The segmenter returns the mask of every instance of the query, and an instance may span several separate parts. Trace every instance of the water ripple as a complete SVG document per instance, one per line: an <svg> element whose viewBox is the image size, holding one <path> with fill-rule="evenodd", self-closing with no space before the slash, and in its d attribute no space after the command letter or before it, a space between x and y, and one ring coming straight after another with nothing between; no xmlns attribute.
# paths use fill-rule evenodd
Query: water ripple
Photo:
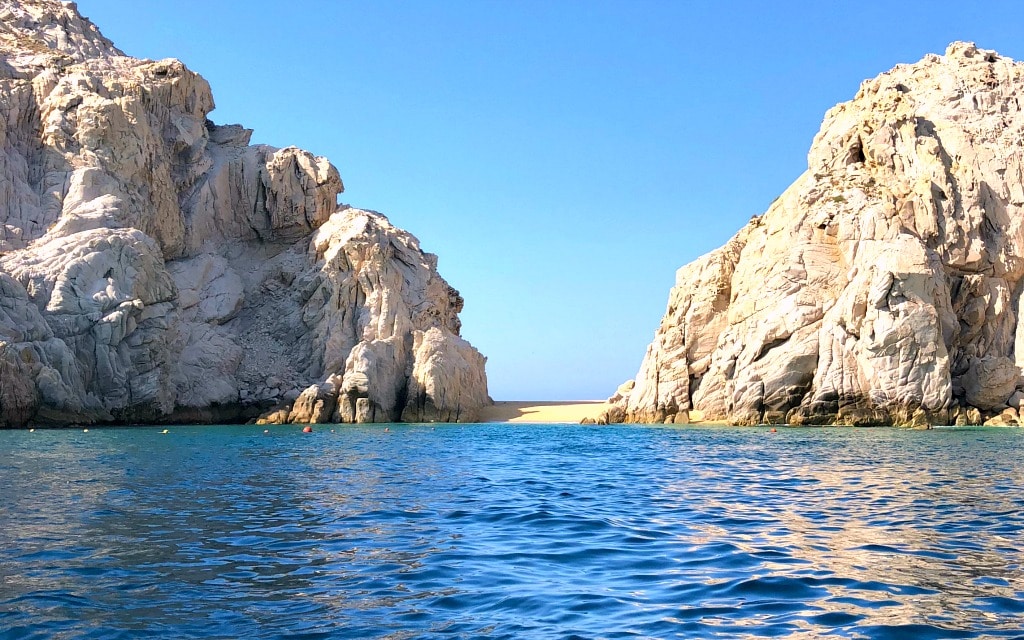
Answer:
<svg viewBox="0 0 1024 640"><path fill-rule="evenodd" d="M542 426L389 426L320 429L311 436L285 426L268 435L253 427L175 428L167 436L148 428L0 433L3 526L0 530L0 638L237 638L421 638L426 637L561 638L711 637L1018 638L1024 625L1024 492L1023 433L1016 430L783 429L769 436L759 429Z"/></svg>

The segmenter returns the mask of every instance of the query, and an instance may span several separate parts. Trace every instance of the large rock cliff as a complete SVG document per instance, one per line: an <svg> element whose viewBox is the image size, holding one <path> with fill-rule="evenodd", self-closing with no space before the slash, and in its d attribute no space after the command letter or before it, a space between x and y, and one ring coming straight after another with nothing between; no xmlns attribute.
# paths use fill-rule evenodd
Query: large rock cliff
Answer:
<svg viewBox="0 0 1024 640"><path fill-rule="evenodd" d="M236 125L216 126L206 116L215 106L208 83L177 60L138 60L121 54L72 4L48 0L0 0L0 427L34 423L240 420L274 408L270 420L359 422L405 420L469 421L488 402L483 356L459 336L462 299L436 272L436 257L421 251L417 240L378 214L336 205L343 181L328 160L298 149L248 145L251 131Z"/></svg>
<svg viewBox="0 0 1024 640"><path fill-rule="evenodd" d="M706 419L721 419L741 424L787 421L794 424L935 424L975 422L1000 413L999 422L1016 421L1024 353L1024 323L1020 323L1024 269L1024 66L969 43L952 43L943 56L931 55L864 82L854 99L829 110L809 152L808 169L762 215L754 218L724 246L679 269L665 315L634 382L621 386L607 419L643 422L685 422L695 410Z"/></svg>

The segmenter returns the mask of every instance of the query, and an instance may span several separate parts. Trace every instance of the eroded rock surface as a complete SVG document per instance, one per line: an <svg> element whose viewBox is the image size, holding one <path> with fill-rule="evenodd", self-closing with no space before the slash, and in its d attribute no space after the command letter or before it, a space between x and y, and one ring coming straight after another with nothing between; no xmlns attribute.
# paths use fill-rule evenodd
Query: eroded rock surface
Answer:
<svg viewBox="0 0 1024 640"><path fill-rule="evenodd" d="M1024 65L959 41L942 56L932 55L864 82L854 99L830 109L810 150L807 170L760 216L755 218L724 246L680 269L664 317L631 389L620 388L613 418L639 422L666 422L691 411L741 424L787 421L794 424L935 424L979 422L986 416L1002 415L1015 391L1022 388L1020 365L1024 364L1024 323L1020 323L1024 260Z"/></svg>
<svg viewBox="0 0 1024 640"><path fill-rule="evenodd" d="M488 402L483 356L459 336L462 299L437 273L436 257L422 251L415 237L391 225L382 215L337 205L343 182L331 162L299 149L249 145L251 131L237 125L217 126L206 117L215 106L208 83L177 60L137 60L120 53L72 4L49 0L0 0L0 427L33 423L237 420L267 412L294 421L470 420Z"/></svg>

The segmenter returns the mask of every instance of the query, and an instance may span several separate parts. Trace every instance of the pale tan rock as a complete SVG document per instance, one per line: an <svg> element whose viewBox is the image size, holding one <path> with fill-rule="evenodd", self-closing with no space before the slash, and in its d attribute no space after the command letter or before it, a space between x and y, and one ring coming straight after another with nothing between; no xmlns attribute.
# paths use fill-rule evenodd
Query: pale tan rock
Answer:
<svg viewBox="0 0 1024 640"><path fill-rule="evenodd" d="M49 0L0 0L0 299L0 427L35 421L128 421L254 418L262 411L270 422L379 421L399 419L416 393L412 417L436 420L468 420L488 402L483 357L459 336L462 299L437 273L437 258L420 250L418 241L379 214L337 206L343 183L331 162L299 149L249 145L251 131L237 125L217 126L206 118L215 105L208 82L177 60L137 60L120 53L72 4Z"/></svg>
<svg viewBox="0 0 1024 640"><path fill-rule="evenodd" d="M28 74L39 69L62 63L81 62L88 59L109 55L121 55L111 42L105 38L92 23L80 15L75 4L71 3L26 0L22 2L0 2L0 22L5 26L0 32L0 51L7 53L8 72Z"/></svg>
<svg viewBox="0 0 1024 640"><path fill-rule="evenodd" d="M274 425L287 424L289 421L290 411L290 407L282 407L273 409L259 416L256 421L256 425Z"/></svg>
<svg viewBox="0 0 1024 640"><path fill-rule="evenodd" d="M334 412L338 394L338 390L334 381L330 381L317 385L312 385L303 391L294 402L290 411L287 421L293 424L307 423L312 424L331 422Z"/></svg>
<svg viewBox="0 0 1024 640"><path fill-rule="evenodd" d="M1024 93L1024 66L968 43L953 43L944 56L929 55L916 64L903 65L863 83L855 99L829 110L808 155L808 169L760 216L755 218L725 245L679 270L666 313L628 394L617 394L624 421L654 422L678 410L697 409L707 418L749 424L780 416L799 424L922 424L948 421L955 403L987 410L1004 405L1018 385L1024 349L1019 290L1024 271L1024 117L1019 105ZM978 423L981 416L963 414L963 421Z"/></svg>
<svg viewBox="0 0 1024 640"><path fill-rule="evenodd" d="M486 391L486 381L483 375L486 359L467 342L456 335L436 327L423 331L414 331L413 336L413 366L407 389L407 403L401 419L410 422L476 422L480 408L491 403Z"/></svg>
<svg viewBox="0 0 1024 640"><path fill-rule="evenodd" d="M1010 427L1020 426L1017 418L1004 412L993 416L983 422L983 426Z"/></svg>
<svg viewBox="0 0 1024 640"><path fill-rule="evenodd" d="M297 274L293 283L309 283L295 288L300 299L305 299L301 319L310 329L312 359L308 363L315 377L334 374L341 377L336 417L339 422L438 421L474 421L480 408L488 404L484 357L458 335L463 298L436 273L436 257L421 252L417 239L391 225L382 215L348 208L335 214L312 236L307 257L317 271Z"/></svg>
<svg viewBox="0 0 1024 640"><path fill-rule="evenodd" d="M615 394L608 398L607 402L614 404L618 404L627 401L632 391L635 387L635 381L629 380L619 386Z"/></svg>
<svg viewBox="0 0 1024 640"><path fill-rule="evenodd" d="M962 384L964 388L965 398L969 404L983 410L991 410L1004 406L1015 390L1020 374L1018 367L1007 357L991 357L974 358L969 363L967 372L962 376Z"/></svg>

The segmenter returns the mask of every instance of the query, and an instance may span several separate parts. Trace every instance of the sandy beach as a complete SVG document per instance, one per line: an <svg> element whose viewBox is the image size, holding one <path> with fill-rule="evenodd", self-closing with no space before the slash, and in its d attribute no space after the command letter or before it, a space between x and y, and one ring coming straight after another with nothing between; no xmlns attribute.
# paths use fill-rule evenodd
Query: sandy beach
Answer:
<svg viewBox="0 0 1024 640"><path fill-rule="evenodd" d="M479 422L508 423L578 423L584 418L595 419L610 406L607 402L599 400L585 400L581 401L496 401L493 406L483 408ZM690 411L690 425L722 426L730 424L724 420L704 420L700 411Z"/></svg>
<svg viewBox="0 0 1024 640"><path fill-rule="evenodd" d="M585 417L596 419L608 406L606 402L598 400L591 401L497 401L493 406L482 409L480 422L539 423L578 423Z"/></svg>

